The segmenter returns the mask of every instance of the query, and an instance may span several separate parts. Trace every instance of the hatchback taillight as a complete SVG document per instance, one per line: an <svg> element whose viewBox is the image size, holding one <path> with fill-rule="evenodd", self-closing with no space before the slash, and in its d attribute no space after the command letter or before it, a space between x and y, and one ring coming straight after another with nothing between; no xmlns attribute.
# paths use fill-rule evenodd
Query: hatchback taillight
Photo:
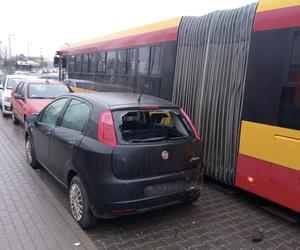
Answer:
<svg viewBox="0 0 300 250"><path fill-rule="evenodd" d="M181 107L180 110L185 119L187 120L193 132L195 137L196 137L196 139L200 140L200 137L198 132L194 125L187 114L186 113Z"/></svg>
<svg viewBox="0 0 300 250"><path fill-rule="evenodd" d="M108 144L114 147L116 146L116 133L115 129L114 122L111 110L108 110L104 111L100 114L98 132L98 139L102 142L106 144Z"/></svg>

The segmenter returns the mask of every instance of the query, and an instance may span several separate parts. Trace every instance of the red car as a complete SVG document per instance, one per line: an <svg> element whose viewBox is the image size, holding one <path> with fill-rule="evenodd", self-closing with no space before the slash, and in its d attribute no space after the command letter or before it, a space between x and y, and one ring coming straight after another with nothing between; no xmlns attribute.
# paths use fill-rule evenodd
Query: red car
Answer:
<svg viewBox="0 0 300 250"><path fill-rule="evenodd" d="M24 124L26 120L26 117L34 113L38 113L48 104L55 98L62 94L69 93L70 89L65 85L61 82L53 80L37 79L27 79L29 80L20 81L14 91L12 91L11 97L12 119L13 123L17 124L20 122Z"/></svg>

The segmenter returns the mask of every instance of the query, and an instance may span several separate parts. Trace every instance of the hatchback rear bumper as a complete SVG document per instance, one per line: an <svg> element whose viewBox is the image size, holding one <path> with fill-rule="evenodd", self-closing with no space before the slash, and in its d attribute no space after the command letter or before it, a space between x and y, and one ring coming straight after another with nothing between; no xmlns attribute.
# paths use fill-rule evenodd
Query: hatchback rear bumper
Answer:
<svg viewBox="0 0 300 250"><path fill-rule="evenodd" d="M203 180L202 172L199 172L199 169L192 169L183 171L166 175L152 177L135 180L120 180L113 177L100 190L111 190L108 192L95 194L95 192L89 192L93 194L90 198L92 205L93 203L92 209L95 215L100 218L112 218L124 215L142 213L168 206L189 201L196 197L200 194L202 188ZM160 189L158 194L146 194L147 187L161 187L165 188L165 183L170 184L181 182L179 188L172 191L168 190L164 192Z"/></svg>
<svg viewBox="0 0 300 250"><path fill-rule="evenodd" d="M150 198L143 199L131 201L121 202L120 203L116 202L111 204L111 217L115 217L123 215L143 213L154 210L159 209L177 204L185 202L199 195L201 189L199 184L198 187L192 190L188 191L179 192L170 194L166 194Z"/></svg>

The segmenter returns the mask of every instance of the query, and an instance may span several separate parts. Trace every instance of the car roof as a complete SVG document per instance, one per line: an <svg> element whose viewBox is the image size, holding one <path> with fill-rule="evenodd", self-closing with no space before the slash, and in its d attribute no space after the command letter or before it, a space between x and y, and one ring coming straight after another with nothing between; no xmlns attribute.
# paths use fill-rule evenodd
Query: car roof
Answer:
<svg viewBox="0 0 300 250"><path fill-rule="evenodd" d="M49 79L25 79L24 81L25 83L36 84L57 84L61 85L62 83L63 85L65 84L61 81Z"/></svg>
<svg viewBox="0 0 300 250"><path fill-rule="evenodd" d="M6 75L6 78L11 79L35 79L38 77L31 75Z"/></svg>
<svg viewBox="0 0 300 250"><path fill-rule="evenodd" d="M96 82L88 80L80 79L76 79L68 78L64 80L68 80L76 82L82 82L91 83L95 83L96 85Z"/></svg>
<svg viewBox="0 0 300 250"><path fill-rule="evenodd" d="M151 105L154 106L175 107L177 106L172 103L150 95L143 94L140 99L140 102L137 101L141 94L130 93L118 92L82 92L80 93L73 93L69 95L80 97L94 103L102 104L110 108L114 109L126 107L134 107Z"/></svg>

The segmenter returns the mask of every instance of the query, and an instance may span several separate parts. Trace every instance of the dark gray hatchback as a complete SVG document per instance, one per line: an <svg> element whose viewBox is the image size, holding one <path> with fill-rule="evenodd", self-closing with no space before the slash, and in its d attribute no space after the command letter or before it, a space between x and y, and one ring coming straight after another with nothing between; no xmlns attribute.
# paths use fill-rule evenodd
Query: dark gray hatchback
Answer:
<svg viewBox="0 0 300 250"><path fill-rule="evenodd" d="M82 93L64 95L52 102L39 113L28 118L26 128L26 157L31 166L35 168L41 165L47 170L61 183L69 189L70 206L73 217L83 229L96 225L97 218L110 218L118 216L143 212L182 202L193 202L199 197L202 181L202 166L203 150L200 138L195 128L189 118L183 110L168 102L151 96L125 93L109 93Z"/></svg>

